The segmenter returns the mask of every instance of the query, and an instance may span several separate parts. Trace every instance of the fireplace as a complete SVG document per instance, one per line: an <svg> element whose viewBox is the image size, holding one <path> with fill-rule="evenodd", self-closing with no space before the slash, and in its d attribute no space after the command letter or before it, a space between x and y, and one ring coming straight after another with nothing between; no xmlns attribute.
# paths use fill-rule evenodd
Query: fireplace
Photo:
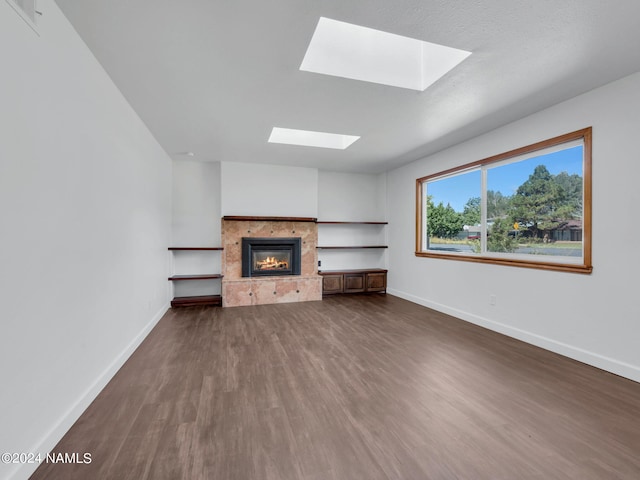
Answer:
<svg viewBox="0 0 640 480"><path fill-rule="evenodd" d="M318 301L322 299L322 278L318 273L317 228L316 219L291 217L223 217L221 224L222 239L221 266L221 292L223 307L230 307L311 301ZM254 269L254 275L251 274L252 260L252 250L265 254L263 259L257 258L265 268ZM289 262L289 255L282 261L277 260L283 249L274 250L278 243L291 252L291 258L288 268L285 262ZM275 257L276 261L266 261L266 257ZM265 250L273 250L269 255Z"/></svg>
<svg viewBox="0 0 640 480"><path fill-rule="evenodd" d="M291 238L252 238L242 237L242 277L271 276L301 275L301 237Z"/></svg>

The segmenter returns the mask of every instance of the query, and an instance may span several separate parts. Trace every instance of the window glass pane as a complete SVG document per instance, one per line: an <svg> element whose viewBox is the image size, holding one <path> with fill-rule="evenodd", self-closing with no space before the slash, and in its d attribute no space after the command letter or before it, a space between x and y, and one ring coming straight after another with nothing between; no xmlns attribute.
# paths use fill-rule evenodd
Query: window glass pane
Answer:
<svg viewBox="0 0 640 480"><path fill-rule="evenodd" d="M456 175L432 181L426 182L426 244L428 250L451 252L480 253L480 233L481 211L480 207L481 189L481 171L477 169Z"/></svg>
<svg viewBox="0 0 640 480"><path fill-rule="evenodd" d="M583 193L583 146L580 145L487 169L487 252L498 252L522 254L583 257L582 235Z"/></svg>

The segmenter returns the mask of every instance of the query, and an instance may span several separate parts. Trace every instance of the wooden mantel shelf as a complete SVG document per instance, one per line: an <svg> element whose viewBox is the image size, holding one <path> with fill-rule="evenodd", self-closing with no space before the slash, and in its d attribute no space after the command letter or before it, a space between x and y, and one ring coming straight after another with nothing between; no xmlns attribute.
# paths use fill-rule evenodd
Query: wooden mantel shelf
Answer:
<svg viewBox="0 0 640 480"><path fill-rule="evenodd" d="M317 220L317 218L307 217L288 217L266 216L223 216L222 219L228 221L267 221L276 222L280 221L285 222L311 222L315 223Z"/></svg>

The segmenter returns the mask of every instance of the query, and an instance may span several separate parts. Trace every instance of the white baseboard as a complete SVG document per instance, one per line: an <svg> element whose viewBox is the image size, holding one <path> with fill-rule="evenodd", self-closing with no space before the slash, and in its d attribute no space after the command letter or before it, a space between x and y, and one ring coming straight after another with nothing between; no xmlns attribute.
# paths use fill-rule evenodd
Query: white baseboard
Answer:
<svg viewBox="0 0 640 480"><path fill-rule="evenodd" d="M64 413L60 419L43 437L40 442L33 447L30 452L40 452L44 458L55 446L119 370L169 309L171 304L165 303L149 322L127 346L111 363L97 379L86 390L70 408ZM8 480L28 479L40 465L25 463L17 465L16 469L9 473Z"/></svg>
<svg viewBox="0 0 640 480"><path fill-rule="evenodd" d="M387 293L415 303L497 332L581 362L640 383L640 367L630 364L539 335L482 317L472 313L460 310L397 290L388 288Z"/></svg>

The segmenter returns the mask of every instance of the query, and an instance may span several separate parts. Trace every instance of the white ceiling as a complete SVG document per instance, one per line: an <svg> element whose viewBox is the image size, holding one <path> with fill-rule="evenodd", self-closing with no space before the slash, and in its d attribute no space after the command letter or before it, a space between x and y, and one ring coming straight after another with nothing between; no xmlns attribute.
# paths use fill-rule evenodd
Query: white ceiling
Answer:
<svg viewBox="0 0 640 480"><path fill-rule="evenodd" d="M165 150L175 158L291 165L342 171L382 172L425 156L629 74L640 70L640 0L631 0L301 0L55 0L62 10ZM474 52L466 60L433 85L422 92L300 71L299 67L320 16ZM267 143L273 126L362 136L347 151ZM173 154L194 151L195 158Z"/></svg>

